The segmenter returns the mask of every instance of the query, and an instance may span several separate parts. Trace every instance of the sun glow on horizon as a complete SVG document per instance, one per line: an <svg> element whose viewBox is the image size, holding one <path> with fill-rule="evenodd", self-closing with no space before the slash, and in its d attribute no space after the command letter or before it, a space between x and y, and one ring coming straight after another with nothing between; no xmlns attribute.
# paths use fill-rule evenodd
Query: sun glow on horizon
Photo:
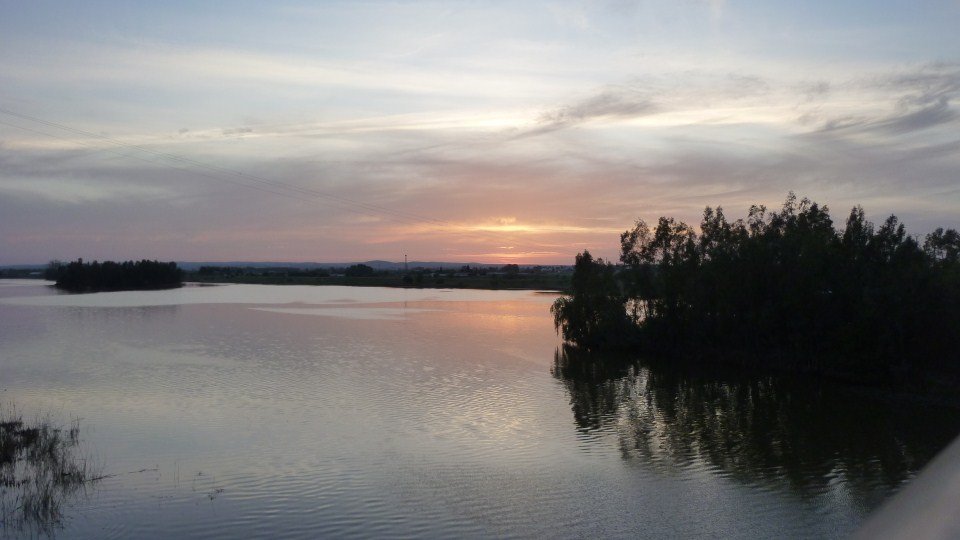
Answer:
<svg viewBox="0 0 960 540"><path fill-rule="evenodd" d="M110 0L89 4L20 2L4 12L0 26L0 264L41 264L49 260L159 258L170 260L364 261L417 253L420 260L465 261L476 258L570 264L578 250L608 258L617 254L619 234L641 216L650 223L664 215L695 225L708 204L741 217L751 204L778 205L789 190L840 210L862 204L874 222L896 213L915 235L960 226L957 141L960 95L960 9L941 3L873 10L867 18L858 7L812 10L778 0L768 7L720 2L576 3L526 4L457 3L440 9L429 3L328 3L318 6L159 4L116 5Z"/></svg>

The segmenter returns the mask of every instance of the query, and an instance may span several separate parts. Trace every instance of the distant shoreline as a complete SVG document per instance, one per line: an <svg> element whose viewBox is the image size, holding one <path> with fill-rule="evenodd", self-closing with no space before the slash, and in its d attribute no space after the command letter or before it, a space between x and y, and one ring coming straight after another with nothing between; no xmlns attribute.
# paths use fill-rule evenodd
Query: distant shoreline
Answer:
<svg viewBox="0 0 960 540"><path fill-rule="evenodd" d="M225 277L201 277L188 274L180 286L145 289L125 289L78 291L65 291L80 294L96 292L117 292L125 290L170 290L186 286L207 286L225 284L274 285L343 286L404 288L413 289L465 289L488 290L530 290L562 293L566 292L569 282L566 276L553 276L545 280L533 280L515 279L496 283L478 278L461 278L417 284L405 284L399 276L350 278L337 276L331 277L240 276ZM12 277L6 276L0 279L46 282L51 288L56 286L41 276L24 276Z"/></svg>
<svg viewBox="0 0 960 540"><path fill-rule="evenodd" d="M405 282L404 276L397 274L359 277L341 276L319 276L249 275L219 276L205 276L194 273L187 273L184 281L205 284L236 284L338 286L381 287L427 289L471 289L494 290L543 290L563 292L569 288L569 275L563 274L499 276L479 276L427 277L418 282Z"/></svg>

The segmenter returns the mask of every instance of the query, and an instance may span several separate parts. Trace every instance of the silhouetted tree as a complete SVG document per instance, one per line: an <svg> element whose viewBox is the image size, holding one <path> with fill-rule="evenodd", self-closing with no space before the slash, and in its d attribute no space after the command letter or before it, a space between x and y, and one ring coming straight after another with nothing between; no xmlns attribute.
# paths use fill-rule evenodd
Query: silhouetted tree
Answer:
<svg viewBox="0 0 960 540"><path fill-rule="evenodd" d="M64 268L64 264L59 260L50 260L44 272L44 279L51 281L57 281L63 268Z"/></svg>
<svg viewBox="0 0 960 540"><path fill-rule="evenodd" d="M356 264L352 265L345 270L345 275L349 277L368 277L374 275L375 272L373 268L365 264Z"/></svg>
<svg viewBox="0 0 960 540"><path fill-rule="evenodd" d="M129 261L118 263L113 261L84 263L82 259L64 265L60 264L55 261L48 267L47 274L56 278L56 287L66 290L77 292L171 288L182 285L183 273L174 262L163 262L143 260L137 262Z"/></svg>
<svg viewBox="0 0 960 540"><path fill-rule="evenodd" d="M877 228L865 219L863 208L853 207L843 231L836 231L826 206L790 194L778 212L752 205L746 220L727 221L722 209L705 208L698 236L690 226L662 216L652 230L641 220L621 235L621 271L615 274L613 266L593 262L588 253L578 255L571 295L558 300L553 311L557 328L569 342L590 348L626 346L699 358L776 366L780 368L850 373L877 379L905 373L960 373L960 237L955 230L935 230L921 246L905 232L905 227L892 215Z"/></svg>
<svg viewBox="0 0 960 540"><path fill-rule="evenodd" d="M571 295L560 297L551 307L556 328L570 341L586 349L599 348L612 345L623 340L623 333L632 330L623 307L625 299L615 278L613 266L601 259L594 260L588 250L576 256L574 272L571 282Z"/></svg>

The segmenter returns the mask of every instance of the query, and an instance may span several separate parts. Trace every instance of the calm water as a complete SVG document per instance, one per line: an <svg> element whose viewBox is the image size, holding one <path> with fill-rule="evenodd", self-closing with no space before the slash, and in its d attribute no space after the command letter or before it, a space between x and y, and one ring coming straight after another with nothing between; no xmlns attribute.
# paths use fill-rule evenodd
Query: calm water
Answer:
<svg viewBox="0 0 960 540"><path fill-rule="evenodd" d="M21 409L82 418L84 450L113 475L71 501L57 535L63 537L468 537L836 537L846 535L960 431L956 410L889 403L849 389L742 376L697 376L611 360L599 367L563 353L547 309L554 296L529 292L412 290L334 287L217 286L161 291L63 295L40 283L0 282L0 399Z"/></svg>

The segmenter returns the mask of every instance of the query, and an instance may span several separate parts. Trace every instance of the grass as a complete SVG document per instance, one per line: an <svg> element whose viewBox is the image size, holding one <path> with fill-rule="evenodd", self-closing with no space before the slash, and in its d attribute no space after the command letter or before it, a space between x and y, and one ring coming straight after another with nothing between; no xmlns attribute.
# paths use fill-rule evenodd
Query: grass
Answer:
<svg viewBox="0 0 960 540"><path fill-rule="evenodd" d="M48 415L26 422L14 406L0 407L0 531L7 534L28 531L42 534L49 533L62 523L64 506L71 498L86 492L87 487L102 477L100 468L92 464L90 459L81 455L79 447L80 421L76 418L66 428L58 424Z"/></svg>

